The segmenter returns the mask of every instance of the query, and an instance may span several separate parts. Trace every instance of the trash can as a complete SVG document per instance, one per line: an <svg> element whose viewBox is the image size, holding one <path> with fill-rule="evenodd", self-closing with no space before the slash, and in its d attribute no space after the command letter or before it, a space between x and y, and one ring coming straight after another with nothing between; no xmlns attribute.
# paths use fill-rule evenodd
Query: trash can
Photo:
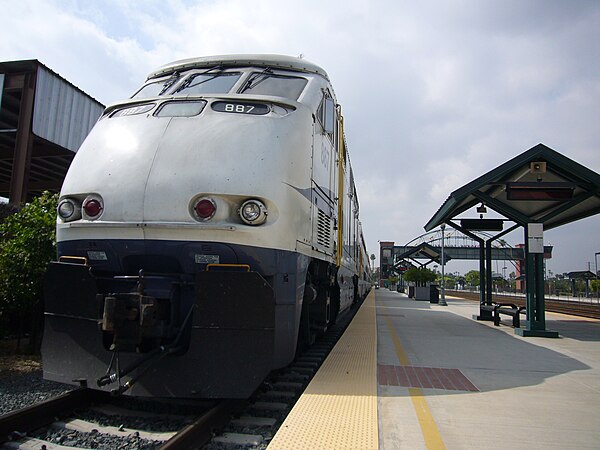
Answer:
<svg viewBox="0 0 600 450"><path fill-rule="evenodd" d="M438 285L430 285L430 303L439 303L439 292Z"/></svg>

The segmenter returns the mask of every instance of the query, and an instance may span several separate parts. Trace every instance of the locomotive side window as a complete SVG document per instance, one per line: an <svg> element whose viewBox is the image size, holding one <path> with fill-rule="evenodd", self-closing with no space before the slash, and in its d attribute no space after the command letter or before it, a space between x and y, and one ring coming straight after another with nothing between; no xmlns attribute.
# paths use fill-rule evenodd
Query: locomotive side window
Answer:
<svg viewBox="0 0 600 450"><path fill-rule="evenodd" d="M207 103L204 101L174 101L165 103L159 108L155 115L158 117L189 117L199 115Z"/></svg>
<svg viewBox="0 0 600 450"><path fill-rule="evenodd" d="M283 97L294 100L297 100L307 83L307 80L303 78L274 75L266 73L253 73L244 87L240 92L262 95L266 95Z"/></svg>
<svg viewBox="0 0 600 450"><path fill-rule="evenodd" d="M122 108L117 110L111 114L111 117L118 117L135 115L142 114L148 112L154 108L155 103L148 103L146 104L136 105Z"/></svg>
<svg viewBox="0 0 600 450"><path fill-rule="evenodd" d="M335 127L335 107L333 99L326 93L324 96L320 106L317 113L320 122L323 128L324 133L330 136L331 140L333 138Z"/></svg>
<svg viewBox="0 0 600 450"><path fill-rule="evenodd" d="M241 73L224 73L207 74L199 74L192 76L185 81L174 93L175 94L191 95L206 94L228 93L241 76Z"/></svg>

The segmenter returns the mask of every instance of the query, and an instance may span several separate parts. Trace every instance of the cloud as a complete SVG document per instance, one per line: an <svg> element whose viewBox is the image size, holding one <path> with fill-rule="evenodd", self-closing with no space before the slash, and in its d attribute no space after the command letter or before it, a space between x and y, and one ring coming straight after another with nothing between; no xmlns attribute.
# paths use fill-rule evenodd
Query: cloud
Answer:
<svg viewBox="0 0 600 450"><path fill-rule="evenodd" d="M600 6L599 2L548 0L485 2L474 0L427 1L389 0L365 0L283 2L275 0L210 0L206 1L168 0L86 2L78 0L26 0L3 3L3 13L12 20L4 22L0 52L5 60L36 58L102 102L109 103L128 97L154 68L177 59L215 54L260 53L302 54L328 71L345 117L346 133L357 184L368 251L378 254L378 239L407 242L422 233L424 225L452 191L540 142L599 172L600 168L600 45ZM572 244L572 256L562 253L560 257L574 266L578 254L589 252L587 243ZM554 241L571 240L567 226L552 232ZM598 226L598 217L589 220Z"/></svg>

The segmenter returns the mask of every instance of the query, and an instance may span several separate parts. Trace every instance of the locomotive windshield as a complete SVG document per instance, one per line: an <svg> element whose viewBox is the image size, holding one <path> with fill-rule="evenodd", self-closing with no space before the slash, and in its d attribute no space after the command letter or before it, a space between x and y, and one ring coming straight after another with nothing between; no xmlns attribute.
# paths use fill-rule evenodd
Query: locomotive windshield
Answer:
<svg viewBox="0 0 600 450"><path fill-rule="evenodd" d="M148 84L144 86L131 97L136 99L145 98L149 98L158 96L163 93L168 82L161 81L159 82L155 82Z"/></svg>
<svg viewBox="0 0 600 450"><path fill-rule="evenodd" d="M264 95L278 96L296 100L299 96L307 83L307 80L303 78L275 75L263 72L251 75L251 82L246 84L240 92Z"/></svg>
<svg viewBox="0 0 600 450"><path fill-rule="evenodd" d="M242 73L228 73L221 72L217 73L202 73L190 76L174 92L170 92L172 87L179 81L180 75L176 73L168 79L150 83L144 86L131 97L135 99L148 98L159 96L164 94L195 95L208 93L213 94L228 93L240 77Z"/></svg>
<svg viewBox="0 0 600 450"><path fill-rule="evenodd" d="M176 95L228 94L243 74L239 72L225 72L221 71L212 73L207 71L189 76L173 90L173 86L177 85L181 78L180 74L175 73L168 79L150 83L142 87L132 98L138 99L156 97L165 94ZM297 100L308 82L305 78L272 74L270 68L260 72L252 72L238 93L244 93L274 96Z"/></svg>
<svg viewBox="0 0 600 450"><path fill-rule="evenodd" d="M212 94L221 93L228 93L233 86L241 76L241 73L224 73L209 74L200 74L194 75L187 79L173 94L193 95L204 94L210 93Z"/></svg>

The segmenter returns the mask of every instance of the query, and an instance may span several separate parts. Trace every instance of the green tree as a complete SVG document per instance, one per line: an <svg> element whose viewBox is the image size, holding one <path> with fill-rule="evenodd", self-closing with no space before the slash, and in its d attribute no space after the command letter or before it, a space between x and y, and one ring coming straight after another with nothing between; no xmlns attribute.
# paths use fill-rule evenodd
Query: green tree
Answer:
<svg viewBox="0 0 600 450"><path fill-rule="evenodd" d="M558 278L557 276L554 289L557 294L562 295L571 295L571 284L569 280L564 278Z"/></svg>
<svg viewBox="0 0 600 450"><path fill-rule="evenodd" d="M465 274L465 281L471 286L478 286L480 282L480 275L479 271L475 270L471 270Z"/></svg>
<svg viewBox="0 0 600 450"><path fill-rule="evenodd" d="M435 272L423 267L424 268L412 268L408 270L404 273L404 280L411 282L415 282L419 286L425 286L427 283L435 280L437 276Z"/></svg>
<svg viewBox="0 0 600 450"><path fill-rule="evenodd" d="M456 278L454 275L450 274L451 275L446 275L444 278L444 285L446 289L455 289L456 285Z"/></svg>
<svg viewBox="0 0 600 450"><path fill-rule="evenodd" d="M596 292L597 295L600 295L600 279L590 280L590 288L592 292Z"/></svg>
<svg viewBox="0 0 600 450"><path fill-rule="evenodd" d="M56 212L58 195L45 192L22 208L19 212L8 217L0 227L0 312L4 316L15 317L19 325L17 331L20 337L25 327L31 333L30 351L35 351L39 346L39 339L43 316L42 297L43 279L48 263L55 258L56 251L55 238ZM29 318L28 324L23 322Z"/></svg>

